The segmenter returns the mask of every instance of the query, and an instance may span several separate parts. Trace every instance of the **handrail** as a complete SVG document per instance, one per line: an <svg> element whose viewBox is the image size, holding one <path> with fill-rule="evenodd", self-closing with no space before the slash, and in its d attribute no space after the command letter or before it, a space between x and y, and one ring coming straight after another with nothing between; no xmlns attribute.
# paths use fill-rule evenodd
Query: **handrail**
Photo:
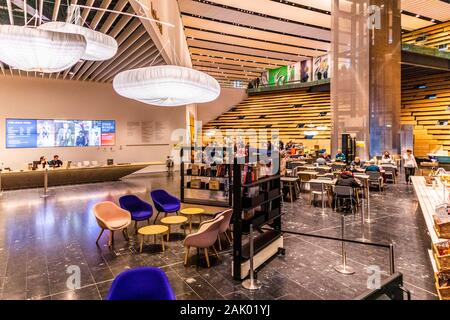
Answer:
<svg viewBox="0 0 450 320"><path fill-rule="evenodd" d="M268 84L260 85L257 87L252 88L247 90L248 95L254 94L271 91L280 90L285 90L316 86L330 83L330 79L328 78L327 78L319 80L306 82L302 82L301 80L297 80L284 83L280 85L276 84Z"/></svg>
<svg viewBox="0 0 450 320"><path fill-rule="evenodd" d="M318 235L287 230L275 230L284 233L297 235L317 238L329 240L333 240L343 242L341 241L358 244L377 247L381 247L389 250L390 275L395 273L394 246L392 243L388 244L384 244L371 242L366 242L355 240L346 239L338 238L327 236ZM262 226L261 230L272 231L275 229L263 227Z"/></svg>

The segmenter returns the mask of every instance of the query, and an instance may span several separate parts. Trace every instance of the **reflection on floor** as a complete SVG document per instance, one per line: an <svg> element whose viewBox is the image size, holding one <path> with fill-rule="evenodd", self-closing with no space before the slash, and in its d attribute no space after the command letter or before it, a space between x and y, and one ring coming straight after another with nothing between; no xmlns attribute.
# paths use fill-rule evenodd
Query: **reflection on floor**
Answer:
<svg viewBox="0 0 450 320"><path fill-rule="evenodd" d="M386 250L357 245L348 245L348 262L357 272L350 277L334 272L333 267L339 260L340 244L333 241L286 235L285 240L286 255L277 257L268 263L259 273L258 277L264 287L256 292L249 292L231 278L231 254L228 246L220 253L220 259L211 257L212 268L206 269L204 259L199 260L200 267L196 267L195 250L188 267L183 266L182 230L178 230L179 234L171 237L164 253L160 253L160 247L149 242L141 255L137 250L137 237L132 238L128 244L120 234L116 234L116 246L112 252L107 246L107 235L102 236L99 248L94 243L99 230L91 210L96 202L106 200L116 201L122 195L132 193L149 200L149 191L156 188L162 188L179 195L179 177L168 178L165 174L156 174L149 176L128 178L118 182L51 188L51 196L45 200L39 197L40 190L25 190L5 192L0 199L0 299L100 299L105 297L114 276L128 268L151 265L162 267L167 273L178 299L351 299L366 289L368 275L366 266L377 265L384 271L388 272L388 255ZM432 273L426 250L429 246L429 241L412 187L400 183L396 185L389 185L385 192L372 192L371 213L376 222L365 227L365 237L376 242L388 243L392 241L395 245L397 271L403 272L406 286L412 293L413 299L436 299ZM338 237L340 232L340 215L327 209L328 216L320 216L321 209L308 205L306 195L294 203L284 203L283 229ZM360 217L347 217L347 238L353 239L361 236ZM81 289L71 290L68 267L73 265L78 266L81 272Z"/></svg>

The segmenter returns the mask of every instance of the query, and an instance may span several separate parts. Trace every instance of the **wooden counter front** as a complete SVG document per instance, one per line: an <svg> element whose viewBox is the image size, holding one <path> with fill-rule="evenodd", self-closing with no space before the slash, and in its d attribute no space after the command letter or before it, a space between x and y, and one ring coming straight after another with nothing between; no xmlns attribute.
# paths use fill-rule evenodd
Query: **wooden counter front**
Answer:
<svg viewBox="0 0 450 320"><path fill-rule="evenodd" d="M78 167L66 168L52 168L48 169L48 187L55 186L79 184L112 181L114 181L152 165L164 165L164 162L146 162L142 163L118 164L107 166ZM37 170L9 171L1 172L1 190L9 190L44 187L44 180L45 170L41 169Z"/></svg>

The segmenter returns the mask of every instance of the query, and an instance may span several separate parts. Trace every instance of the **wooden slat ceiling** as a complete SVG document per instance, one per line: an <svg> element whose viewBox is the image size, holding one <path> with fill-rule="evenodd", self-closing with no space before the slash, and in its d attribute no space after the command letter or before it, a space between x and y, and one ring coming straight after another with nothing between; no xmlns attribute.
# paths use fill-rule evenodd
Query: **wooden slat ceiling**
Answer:
<svg viewBox="0 0 450 320"><path fill-rule="evenodd" d="M81 9L81 17L85 24L92 29L105 33L115 38L119 45L117 54L110 60L97 62L91 61L81 61L71 68L63 72L50 74L27 72L11 69L5 65L0 66L0 73L18 76L28 76L58 79L103 82L111 82L116 74L125 70L153 65L160 65L165 63L158 50L142 24L138 18L102 11L86 9ZM25 15L29 21L33 15L37 3L33 0L0 0L0 23L9 24L12 16L14 25L24 25ZM67 14L67 0L45 0L42 7L43 21L65 21ZM135 13L127 0L70 0L70 3L130 13ZM11 6L7 5L5 1L11 2Z"/></svg>
<svg viewBox="0 0 450 320"><path fill-rule="evenodd" d="M178 0L187 39L194 67L214 75L218 74L223 81L238 79L245 83L250 75L254 78L264 70L286 65L312 57L321 56L331 49L331 0ZM450 5L447 0L402 0L402 30L409 31L430 26L450 19Z"/></svg>

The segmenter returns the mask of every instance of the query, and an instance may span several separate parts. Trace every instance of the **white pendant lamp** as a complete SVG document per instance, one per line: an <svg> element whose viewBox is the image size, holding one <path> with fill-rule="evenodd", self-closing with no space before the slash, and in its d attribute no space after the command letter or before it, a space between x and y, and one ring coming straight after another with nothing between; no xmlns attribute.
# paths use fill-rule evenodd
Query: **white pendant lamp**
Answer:
<svg viewBox="0 0 450 320"><path fill-rule="evenodd" d="M79 34L86 38L87 45L85 54L81 58L85 60L98 61L108 60L117 53L118 45L116 40L112 37L103 33L78 25L72 23L60 22L55 21L42 24L38 28L40 29L63 33Z"/></svg>
<svg viewBox="0 0 450 320"><path fill-rule="evenodd" d="M25 71L34 71L48 73L59 72L71 67L79 61L85 52L86 48L86 40L82 35L62 33L21 26L7 25L0 25L0 61L12 67Z"/></svg>
<svg viewBox="0 0 450 320"><path fill-rule="evenodd" d="M125 71L116 75L113 81L113 86L115 90L119 95L148 104L160 106L180 106L195 103L203 103L215 100L220 95L220 86L217 80L205 73L190 68L171 65L155 66Z"/></svg>

